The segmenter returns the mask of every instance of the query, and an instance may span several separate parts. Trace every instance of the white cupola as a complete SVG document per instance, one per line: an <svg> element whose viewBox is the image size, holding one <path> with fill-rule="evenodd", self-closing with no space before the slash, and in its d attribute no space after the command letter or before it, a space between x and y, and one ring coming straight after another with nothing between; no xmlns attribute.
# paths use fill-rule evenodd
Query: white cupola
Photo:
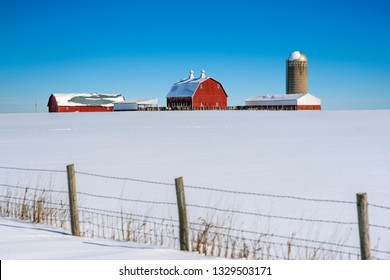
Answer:
<svg viewBox="0 0 390 280"><path fill-rule="evenodd" d="M204 68L203 70L202 68L200 78L203 79L207 78L206 77Z"/></svg>

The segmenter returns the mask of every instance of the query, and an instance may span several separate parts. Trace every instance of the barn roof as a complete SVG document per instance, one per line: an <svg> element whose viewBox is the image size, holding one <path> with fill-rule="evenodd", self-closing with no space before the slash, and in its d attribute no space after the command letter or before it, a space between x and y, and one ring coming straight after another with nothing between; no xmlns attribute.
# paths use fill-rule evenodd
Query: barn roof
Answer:
<svg viewBox="0 0 390 280"><path fill-rule="evenodd" d="M51 95L56 99L58 106L113 106L114 102L124 101L124 97L120 94L110 94L88 93L67 93L63 94L59 93L55 93Z"/></svg>
<svg viewBox="0 0 390 280"><path fill-rule="evenodd" d="M205 72L203 69L199 78L195 78L193 74L195 73L191 70L190 72L190 76L175 83L174 83L169 92L167 96L168 98L171 97L192 97L199 85L201 83L206 80L211 78L205 76Z"/></svg>

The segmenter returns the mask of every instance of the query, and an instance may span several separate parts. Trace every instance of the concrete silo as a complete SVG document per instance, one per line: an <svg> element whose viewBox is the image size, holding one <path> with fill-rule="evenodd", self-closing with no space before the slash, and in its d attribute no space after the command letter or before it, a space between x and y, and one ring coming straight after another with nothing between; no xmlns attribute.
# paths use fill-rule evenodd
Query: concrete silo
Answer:
<svg viewBox="0 0 390 280"><path fill-rule="evenodd" d="M308 61L306 55L299 51L294 51L290 55L286 61L286 94L307 93L308 91Z"/></svg>

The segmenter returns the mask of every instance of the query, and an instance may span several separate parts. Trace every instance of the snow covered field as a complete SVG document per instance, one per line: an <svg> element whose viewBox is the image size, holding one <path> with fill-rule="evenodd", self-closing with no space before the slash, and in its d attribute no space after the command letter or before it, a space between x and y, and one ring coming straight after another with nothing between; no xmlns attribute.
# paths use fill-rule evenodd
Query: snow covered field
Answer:
<svg viewBox="0 0 390 280"><path fill-rule="evenodd" d="M390 259L390 210L385 207L390 207L390 111L328 111L294 112L238 111L207 111L203 112L132 112L110 113L38 114L0 114L0 166L10 167L64 170L67 164L74 163L76 171L104 175L170 183L174 184L174 178L183 176L185 185L234 191L235 193L213 191L196 188L186 188L189 220L193 221L210 220L242 230L260 232L277 236L293 236L293 242L302 244L301 239L342 244L351 247L333 249L352 253L342 258L356 258L359 244L357 228L356 193L367 192L370 204L382 206L369 208L371 241L376 257ZM77 174L77 188L79 192L132 199L174 203L176 199L174 187L130 181L109 179ZM48 188L56 190L67 190L66 174L0 169L0 184ZM80 205L117 211L124 211L168 219L177 219L177 209L175 205L159 205L140 203L125 205L79 195ZM336 203L296 199L291 197L344 201L350 203ZM273 242L287 244L287 239L274 237ZM242 194L240 192L275 195L279 197ZM313 242L305 242L306 246L326 246ZM6 187L1 186L3 196L8 191ZM214 209L222 209L234 211L219 211Z"/></svg>
<svg viewBox="0 0 390 280"><path fill-rule="evenodd" d="M31 259L46 260L84 260L97 260L101 259L106 260L144 260L149 259L164 260L179 259L188 260L203 259L206 257L186 252L183 252L173 249L152 246L141 244L128 243L73 237L69 233L58 230L42 225L26 222L14 221L0 217L0 230L1 234L0 247L0 259L17 260Z"/></svg>

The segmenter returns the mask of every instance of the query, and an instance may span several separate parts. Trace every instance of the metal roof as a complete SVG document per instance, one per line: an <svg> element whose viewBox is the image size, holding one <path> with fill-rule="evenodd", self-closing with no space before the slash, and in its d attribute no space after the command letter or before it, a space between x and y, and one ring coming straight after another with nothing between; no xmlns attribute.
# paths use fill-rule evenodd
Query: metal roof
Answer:
<svg viewBox="0 0 390 280"><path fill-rule="evenodd" d="M51 95L53 95L57 102L57 106L113 106L113 102L123 101L124 97L120 94L110 94L88 93L64 93L66 94L59 93L55 93Z"/></svg>
<svg viewBox="0 0 390 280"><path fill-rule="evenodd" d="M200 83L210 78L199 78L193 79L189 78L180 81L174 84L173 85L167 95L167 97L192 97L198 87Z"/></svg>
<svg viewBox="0 0 390 280"><path fill-rule="evenodd" d="M245 106L260 106L289 105L321 105L321 100L318 98L308 93L300 93L298 94L287 94L269 95L255 96L245 100Z"/></svg>

